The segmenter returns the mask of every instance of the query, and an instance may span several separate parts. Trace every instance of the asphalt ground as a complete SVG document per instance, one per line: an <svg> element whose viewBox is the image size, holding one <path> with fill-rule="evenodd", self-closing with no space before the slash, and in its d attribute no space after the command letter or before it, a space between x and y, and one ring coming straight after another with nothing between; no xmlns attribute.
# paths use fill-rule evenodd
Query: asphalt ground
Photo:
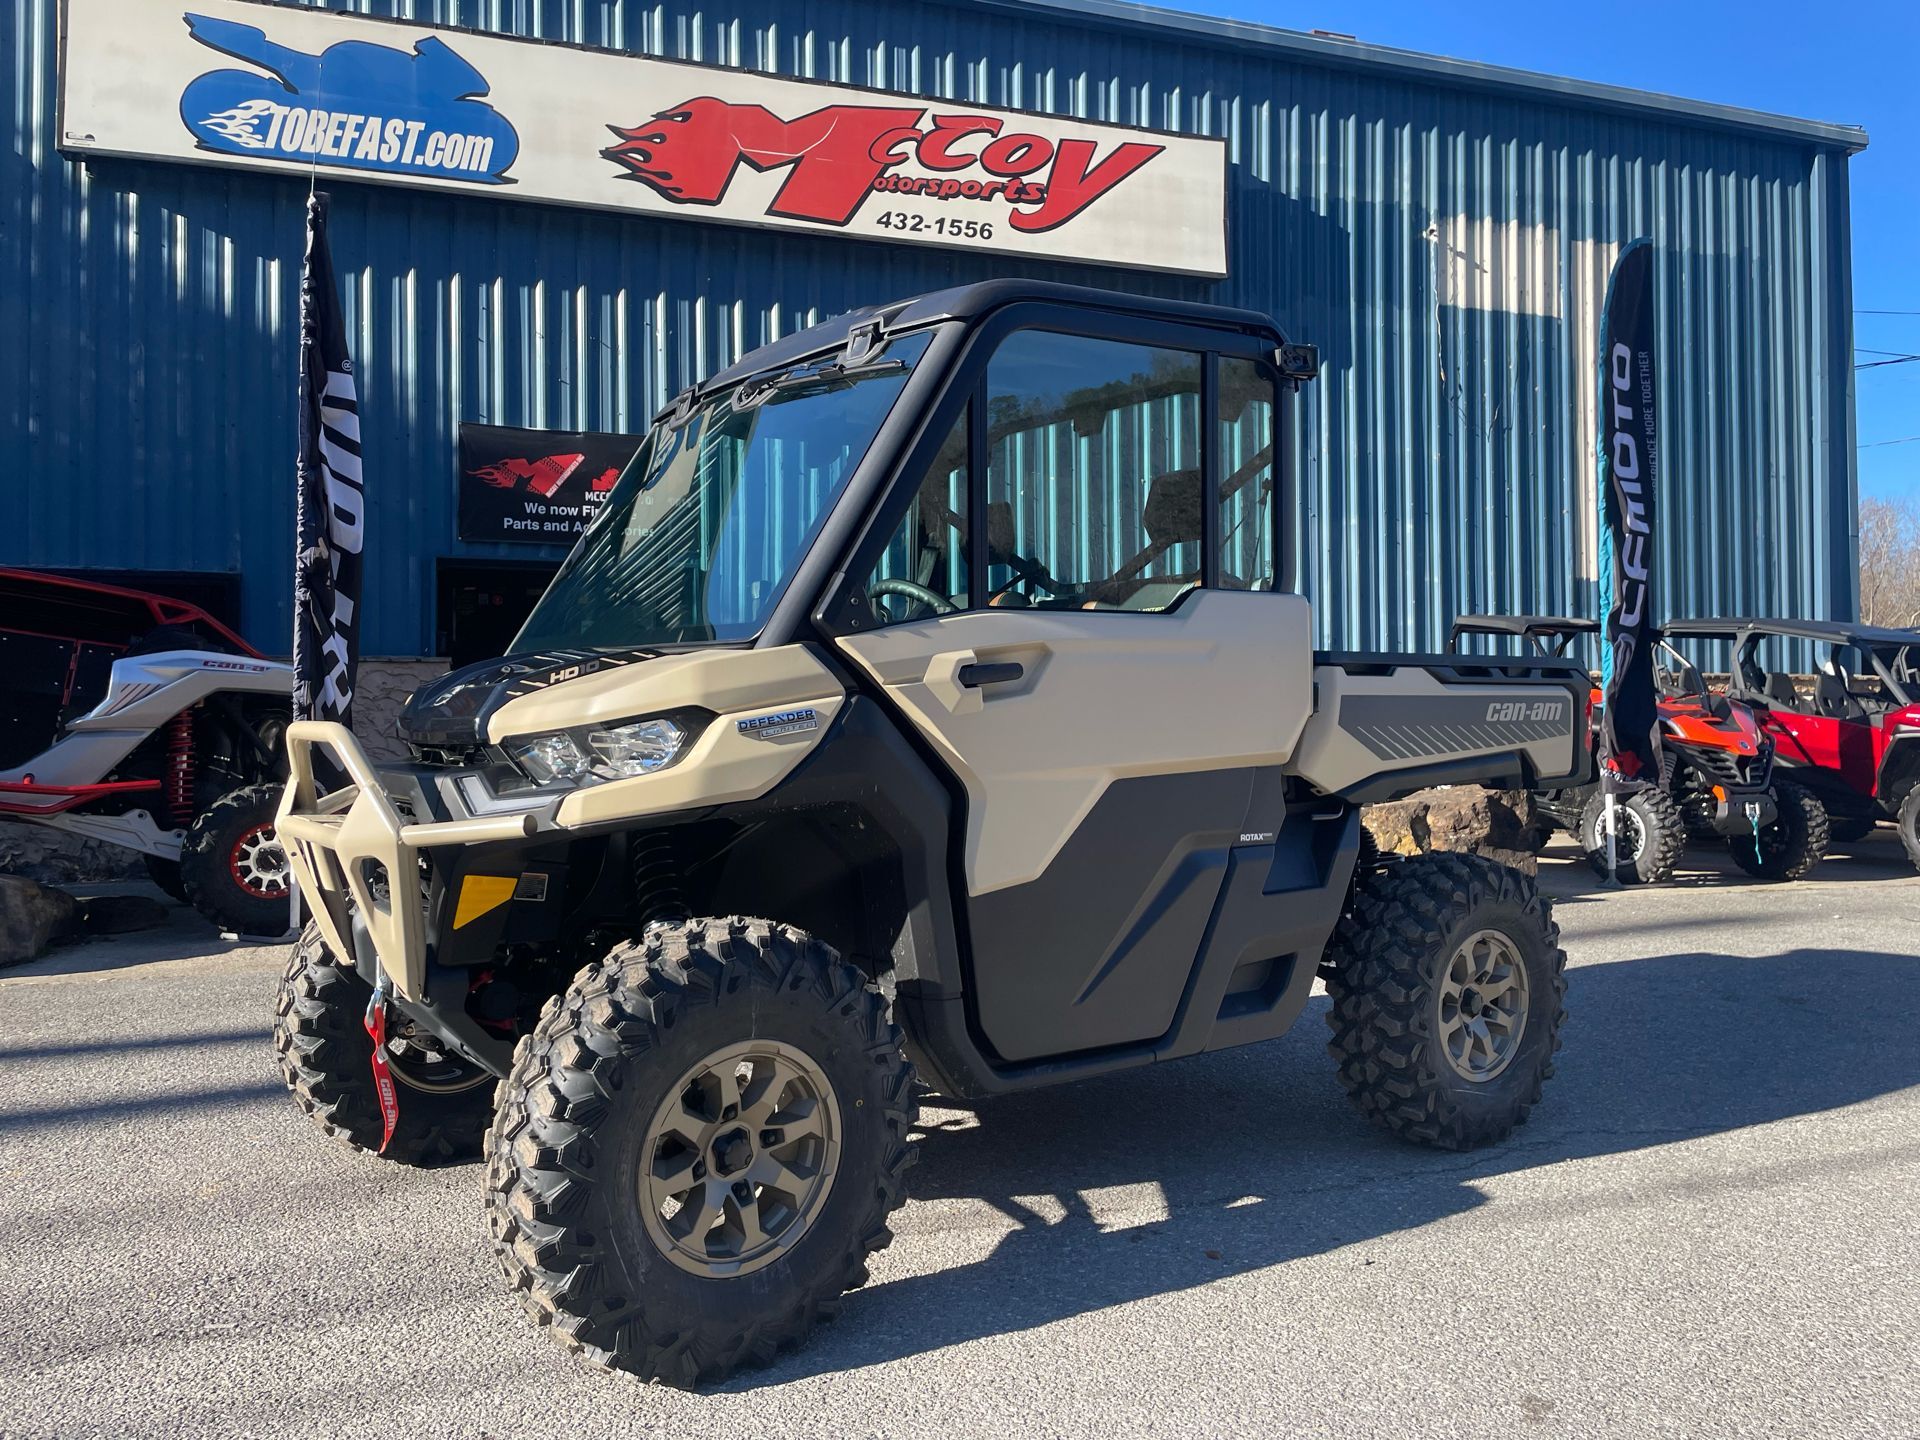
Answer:
<svg viewBox="0 0 1920 1440"><path fill-rule="evenodd" d="M284 1095L266 1037L282 949L222 943L184 909L162 930L70 948L0 976L0 1436L320 1436L1812 1435L1920 1435L1920 1053L1914 918L1920 881L1885 837L1842 848L1808 882L1761 886L1707 856L1665 888L1601 892L1565 857L1544 865L1572 964L1565 1051L1541 1107L1508 1144L1464 1156L1412 1149L1368 1128L1344 1103L1323 1047L1323 998L1285 1040L963 1111L928 1107L896 1240L836 1321L769 1368L696 1396L583 1368L521 1320L485 1249L478 1166L412 1172L325 1141Z"/></svg>

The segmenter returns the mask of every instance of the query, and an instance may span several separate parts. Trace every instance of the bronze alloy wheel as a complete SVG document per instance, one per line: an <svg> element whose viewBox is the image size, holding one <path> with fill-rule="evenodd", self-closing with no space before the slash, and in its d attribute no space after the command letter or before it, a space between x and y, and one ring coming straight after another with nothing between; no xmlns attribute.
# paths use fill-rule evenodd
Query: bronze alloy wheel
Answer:
<svg viewBox="0 0 1920 1440"><path fill-rule="evenodd" d="M833 1089L819 1065L796 1047L769 1040L753 1040L723 1047L690 1068L655 1110L642 1144L638 1181L640 1212L648 1236L674 1265L698 1276L721 1279L750 1273L785 1255L816 1219L831 1189L839 1163L843 1127Z"/></svg>
<svg viewBox="0 0 1920 1440"><path fill-rule="evenodd" d="M1464 940L1447 960L1437 988L1437 1033L1449 1065L1462 1078L1475 1083L1491 1080L1505 1069L1517 1052L1529 1018L1527 971L1514 941L1498 930L1482 929Z"/></svg>

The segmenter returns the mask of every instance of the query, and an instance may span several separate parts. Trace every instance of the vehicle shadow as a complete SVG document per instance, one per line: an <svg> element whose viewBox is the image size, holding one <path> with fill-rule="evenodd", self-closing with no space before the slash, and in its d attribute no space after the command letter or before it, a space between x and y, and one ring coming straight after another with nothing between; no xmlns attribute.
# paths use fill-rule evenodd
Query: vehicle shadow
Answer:
<svg viewBox="0 0 1920 1440"><path fill-rule="evenodd" d="M940 1202L984 1201L1014 1226L982 1259L882 1284L849 1297L839 1319L801 1350L724 1387L741 1391L923 1354L960 1342L1005 1334L1371 1241L1463 1213L1485 1202L1474 1181L1562 1161L1618 1154L1844 1107L1920 1083L1920 1055L1905 1008L1885 1002L1920 985L1920 957L1799 949L1761 958L1698 952L1585 966L1570 973L1568 1008L1576 1034L1530 1123L1502 1145L1465 1155L1419 1150L1371 1129L1338 1095L1317 1012L1279 1042L981 1105L976 1112L930 1111L910 1189L923 1213L907 1217L918 1244L978 1244L940 1233ZM1117 1187L1157 1185L1166 1218L1105 1229L1096 1217Z"/></svg>
<svg viewBox="0 0 1920 1440"><path fill-rule="evenodd" d="M1705 842L1690 844L1681 856L1676 873L1658 888L1702 889L1860 882L1906 878L1916 873L1892 831L1884 830L1862 841L1833 842L1819 865L1797 882L1764 881L1741 871L1721 845ZM1559 905L1576 904L1612 893L1594 873L1578 850L1570 842L1552 845L1538 857L1540 887Z"/></svg>

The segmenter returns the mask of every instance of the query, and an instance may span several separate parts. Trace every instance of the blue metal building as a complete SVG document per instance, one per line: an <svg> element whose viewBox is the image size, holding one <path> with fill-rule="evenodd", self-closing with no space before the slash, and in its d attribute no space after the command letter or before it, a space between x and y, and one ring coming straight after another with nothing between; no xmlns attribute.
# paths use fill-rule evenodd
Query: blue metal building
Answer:
<svg viewBox="0 0 1920 1440"><path fill-rule="evenodd" d="M1855 495L1847 158L1866 143L1858 131L1116 3L1025 0L748 0L720 9L680 0L365 0L337 9L1227 139L1230 275L1218 282L1046 263L1019 266L1033 275L1261 307L1323 354L1298 457L1305 509L1295 534L1325 644L1432 647L1456 610L1593 610L1594 341L1606 273L1620 244L1645 233L1658 249L1665 467L1660 559L1666 611L1848 616L1855 610ZM243 628L268 650L289 633L297 288L306 186L302 178L62 155L56 130L57 0L16 0L0 32L6 142L0 150L0 424L9 464L0 486L0 564L237 574ZM1014 269L989 257L332 181L334 236L361 382L369 507L365 645L370 655L423 656L436 648L436 565L558 553L458 541L454 521L455 433L460 421L555 429L638 430L675 390L754 346L840 309Z"/></svg>

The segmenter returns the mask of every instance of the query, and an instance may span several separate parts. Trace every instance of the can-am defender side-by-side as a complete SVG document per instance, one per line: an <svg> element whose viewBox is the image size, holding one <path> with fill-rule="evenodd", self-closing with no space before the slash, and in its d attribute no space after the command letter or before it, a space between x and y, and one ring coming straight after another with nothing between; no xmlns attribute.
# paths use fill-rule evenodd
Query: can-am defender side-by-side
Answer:
<svg viewBox="0 0 1920 1440"><path fill-rule="evenodd" d="M1662 784L1643 786L1620 797L1615 814L1614 874L1624 883L1653 883L1670 878L1689 841L1722 841L1735 865L1761 879L1797 879L1808 873L1823 855L1828 839L1826 814L1815 794L1774 774L1774 749L1751 706L1710 691L1697 668L1675 648L1664 630L1657 653L1655 676L1664 762ZM1477 635L1524 643L1533 654L1572 659L1577 646L1590 645L1601 629L1596 621L1571 617L1465 615L1453 625L1448 649L1465 653L1464 638ZM1596 873L1604 878L1608 870L1604 801L1597 784L1535 791L1535 810L1549 825L1576 835ZM1600 691L1590 692L1593 717L1589 742L1597 741Z"/></svg>
<svg viewBox="0 0 1920 1440"><path fill-rule="evenodd" d="M350 1143L416 1162L485 1148L489 1221L500 1265L533 1320L597 1361L690 1385L766 1359L862 1282L902 1194L919 1081L958 1099L986 1097L1269 1039L1289 1028L1324 974L1340 1078L1359 1109L1400 1136L1452 1148L1495 1141L1527 1117L1560 1039L1564 953L1531 878L1472 856L1424 856L1357 871L1360 804L1448 780L1555 786L1583 779L1585 676L1569 663L1312 652L1310 607L1288 587L1292 407L1315 357L1253 313L1027 282L993 282L854 313L757 350L667 407L506 656L421 687L401 717L414 762L373 767L341 727L296 723L280 829L316 916L285 975L274 1035L290 1088L320 1126ZM330 795L315 785L314 754L329 751L351 782Z"/></svg>
<svg viewBox="0 0 1920 1440"><path fill-rule="evenodd" d="M92 581L18 570L0 570L0 814L131 849L141 855L154 882L224 928L251 935L280 935L288 929L288 870L272 826L286 774L283 732L290 716L290 668L265 659L217 619L183 601Z"/></svg>
<svg viewBox="0 0 1920 1440"><path fill-rule="evenodd" d="M1727 694L1754 709L1775 747L1777 764L1818 796L1831 817L1833 839L1862 840L1880 822L1894 822L1911 861L1920 865L1920 631L1844 622L1771 619L1718 619L1675 621L1666 628L1674 640L1730 644ZM1801 688L1788 668L1792 647L1810 647L1814 663L1811 688Z"/></svg>

